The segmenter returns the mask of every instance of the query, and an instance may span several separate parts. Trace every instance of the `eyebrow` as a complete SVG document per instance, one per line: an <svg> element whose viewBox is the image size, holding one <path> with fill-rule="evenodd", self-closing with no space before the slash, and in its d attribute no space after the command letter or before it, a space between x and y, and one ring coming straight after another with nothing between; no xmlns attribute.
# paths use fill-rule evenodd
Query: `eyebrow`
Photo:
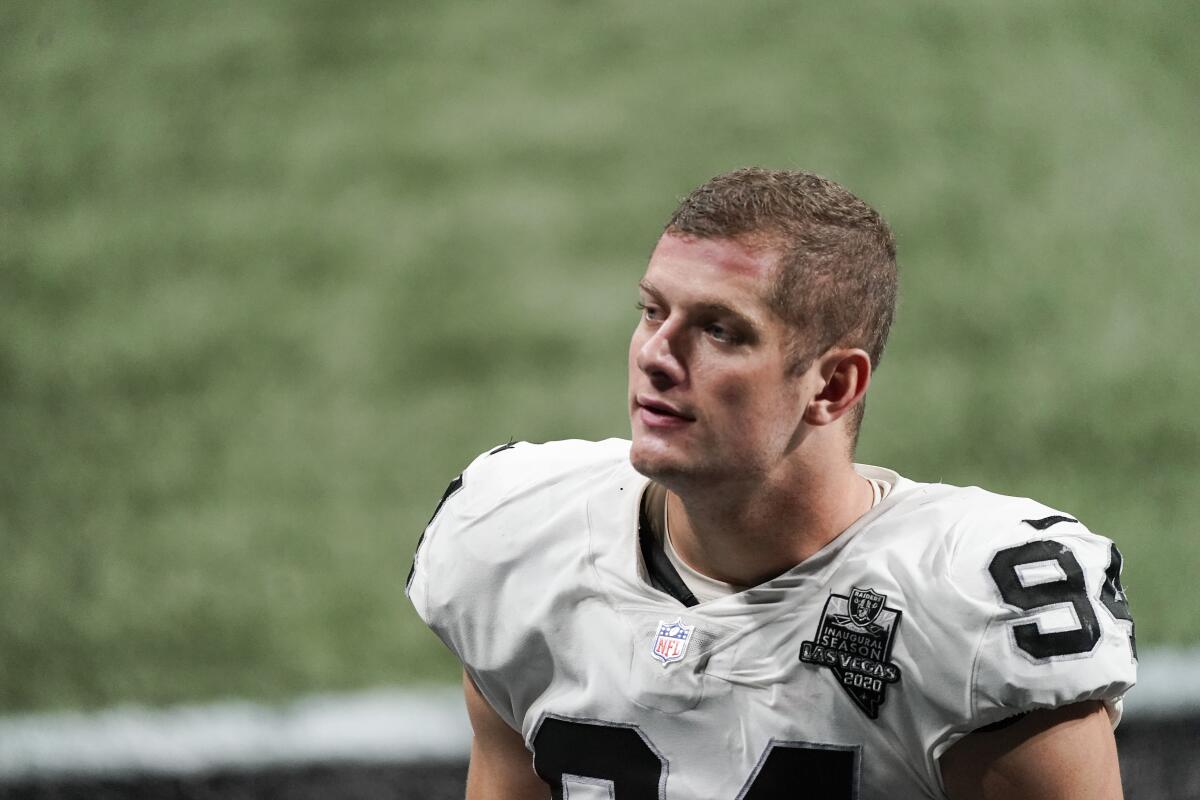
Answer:
<svg viewBox="0 0 1200 800"><path fill-rule="evenodd" d="M742 312L737 310L718 300L708 300L702 299L694 304L696 308L715 315L731 317L754 329L758 327L754 319ZM662 300L665 296L649 281L643 279L638 282L639 288L645 292Z"/></svg>

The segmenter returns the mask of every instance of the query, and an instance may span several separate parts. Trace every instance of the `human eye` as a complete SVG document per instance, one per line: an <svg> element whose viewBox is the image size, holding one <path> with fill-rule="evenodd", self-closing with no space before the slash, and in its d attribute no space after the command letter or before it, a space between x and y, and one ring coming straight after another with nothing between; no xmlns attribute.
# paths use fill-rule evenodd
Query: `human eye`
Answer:
<svg viewBox="0 0 1200 800"><path fill-rule="evenodd" d="M638 310L640 311L643 318L648 321L653 321L657 320L660 312L656 306L649 305L639 300L635 305Z"/></svg>
<svg viewBox="0 0 1200 800"><path fill-rule="evenodd" d="M722 324L713 322L705 326L705 332L713 339L724 344L736 344L740 343L741 339L733 330Z"/></svg>

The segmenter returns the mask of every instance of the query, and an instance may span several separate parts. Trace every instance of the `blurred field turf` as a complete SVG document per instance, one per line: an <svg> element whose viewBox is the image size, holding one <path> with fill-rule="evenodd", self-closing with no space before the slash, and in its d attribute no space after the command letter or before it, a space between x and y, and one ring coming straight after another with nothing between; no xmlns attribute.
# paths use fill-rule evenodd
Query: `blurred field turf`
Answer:
<svg viewBox="0 0 1200 800"><path fill-rule="evenodd" d="M5 3L0 21L0 710L287 695L395 682L454 680L454 664L408 609L401 591L413 545L444 484L477 452L503 440L624 435L624 363L636 278L674 200L708 176L745 163L808 168L842 181L885 212L899 235L903 274L902 311L871 401L859 458L912 476L1026 494L1071 511L1122 545L1141 646L1200 642L1200 616L1192 586L1200 561L1192 514L1200 499L1200 376L1191 350L1200 309L1198 5L976 4L618 3Z"/></svg>

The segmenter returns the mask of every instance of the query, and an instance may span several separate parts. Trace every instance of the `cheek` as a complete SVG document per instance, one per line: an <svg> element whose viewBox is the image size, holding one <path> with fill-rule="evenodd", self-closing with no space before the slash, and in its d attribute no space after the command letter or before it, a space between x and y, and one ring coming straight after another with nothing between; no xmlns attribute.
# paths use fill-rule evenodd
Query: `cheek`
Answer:
<svg viewBox="0 0 1200 800"><path fill-rule="evenodd" d="M735 412L739 411L748 410L755 405L755 388L745 381L726 381L715 387L714 393L723 407Z"/></svg>
<svg viewBox="0 0 1200 800"><path fill-rule="evenodd" d="M751 435L779 427L790 431L798 421L802 411L802 388L797 382L780 380L775 381L765 380L761 376L725 382L714 388L714 394L722 408L726 410L734 427Z"/></svg>
<svg viewBox="0 0 1200 800"><path fill-rule="evenodd" d="M741 429L760 428L779 411L782 399L778 393L778 387L764 384L760 379L756 381L752 376L723 382L713 388L713 394L720 406L729 417L732 424Z"/></svg>

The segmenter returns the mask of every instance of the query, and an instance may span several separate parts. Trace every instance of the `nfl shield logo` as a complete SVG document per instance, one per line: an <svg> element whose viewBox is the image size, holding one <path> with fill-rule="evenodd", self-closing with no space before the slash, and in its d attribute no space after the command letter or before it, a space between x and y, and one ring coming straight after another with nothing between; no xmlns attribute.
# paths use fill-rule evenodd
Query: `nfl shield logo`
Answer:
<svg viewBox="0 0 1200 800"><path fill-rule="evenodd" d="M689 626L682 623L681 618L677 618L674 622L664 622L660 620L657 634L654 640L652 653L655 658L661 661L664 667L670 663L679 661L684 658L695 626Z"/></svg>
<svg viewBox="0 0 1200 800"><path fill-rule="evenodd" d="M848 605L849 615L853 622L863 627L875 619L883 608L886 599L884 595L878 593L871 589L864 590L854 587L851 592Z"/></svg>

